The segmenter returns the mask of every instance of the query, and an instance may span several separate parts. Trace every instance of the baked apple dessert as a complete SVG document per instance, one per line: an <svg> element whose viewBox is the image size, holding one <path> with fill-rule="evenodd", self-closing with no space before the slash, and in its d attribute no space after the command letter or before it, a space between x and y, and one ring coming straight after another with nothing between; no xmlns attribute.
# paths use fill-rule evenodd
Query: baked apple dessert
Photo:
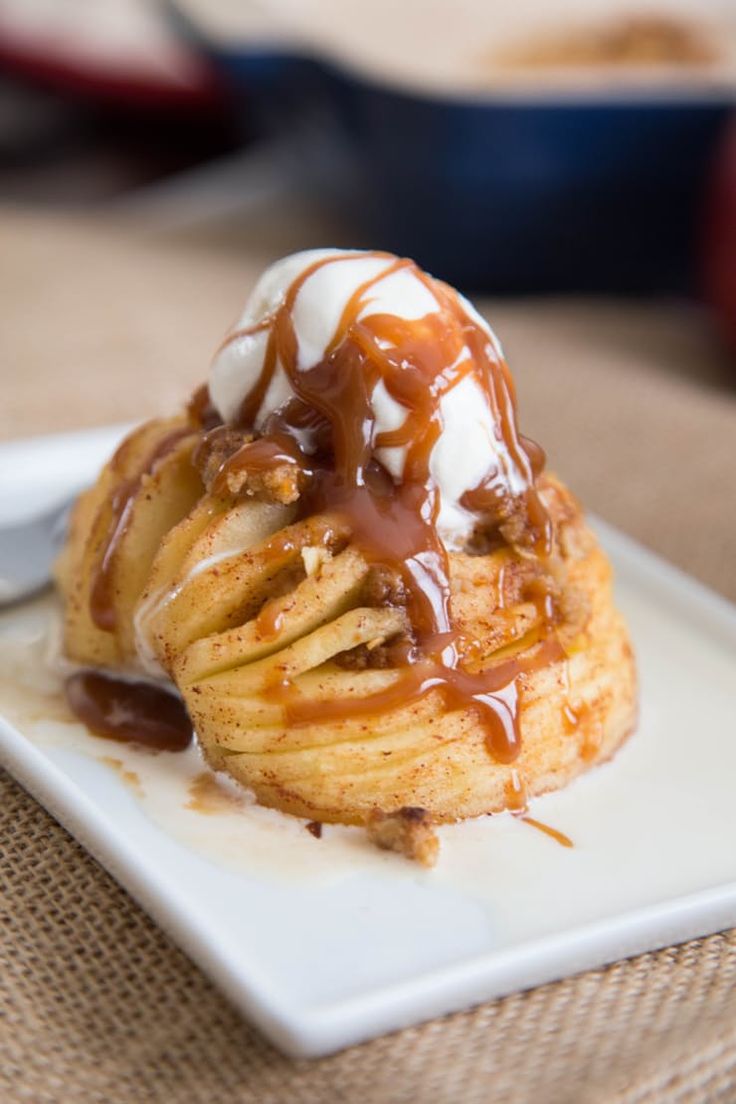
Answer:
<svg viewBox="0 0 736 1104"><path fill-rule="evenodd" d="M514 386L496 337L468 300L409 261L385 253L320 250L288 257L264 273L237 324L214 357L209 382L177 417L147 423L128 437L77 505L57 574L64 607L64 650L80 670L68 681L69 702L95 732L172 747L186 745L192 728L209 763L252 790L259 802L312 821L366 825L379 843L412 852L432 858L427 825L524 807L528 798L560 787L613 754L633 729L636 710L635 670L626 625L613 604L610 566L573 495L545 467L543 450L518 432Z"/></svg>

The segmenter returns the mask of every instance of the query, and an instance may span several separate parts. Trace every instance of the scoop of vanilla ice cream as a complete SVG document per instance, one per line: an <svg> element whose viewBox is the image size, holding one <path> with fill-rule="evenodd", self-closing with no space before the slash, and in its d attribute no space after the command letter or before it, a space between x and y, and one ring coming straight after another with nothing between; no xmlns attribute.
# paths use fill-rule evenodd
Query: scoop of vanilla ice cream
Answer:
<svg viewBox="0 0 736 1104"><path fill-rule="evenodd" d="M235 422L244 400L260 378L269 338L269 328L237 334L263 322L277 310L294 282L318 262L323 262L304 279L292 305L292 321L297 344L297 370L307 371L322 360L337 331L344 311L353 296L368 281L374 281L357 319L374 314L389 314L410 322L441 311L440 302L409 267L391 271L396 257L366 252L326 249L301 252L282 259L266 270L257 283L234 329L235 336L223 346L213 360L209 385L211 400L225 422ZM470 372L441 396L440 411L443 427L428 462L440 498L437 532L449 550L461 549L478 521L460 502L465 492L478 486L495 469L500 490L517 495L528 487L528 474L520 469L507 450L479 378ZM408 413L405 407L390 395L382 380L374 388L371 399L375 436L401 427ZM287 404L294 394L286 371L279 362L255 419L255 429L261 428L267 417ZM398 483L404 475L405 447L376 448L374 455ZM487 323L464 297L458 296L465 313L483 329L495 354L501 356L500 344Z"/></svg>

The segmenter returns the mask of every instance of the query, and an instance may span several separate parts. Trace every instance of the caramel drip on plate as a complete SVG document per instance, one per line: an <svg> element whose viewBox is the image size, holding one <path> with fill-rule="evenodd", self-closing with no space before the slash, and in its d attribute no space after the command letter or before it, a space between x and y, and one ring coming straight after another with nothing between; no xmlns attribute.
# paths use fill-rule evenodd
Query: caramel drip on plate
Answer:
<svg viewBox="0 0 736 1104"><path fill-rule="evenodd" d="M562 846L568 848L574 847L573 841L564 833L542 822L525 815L521 819L526 823L550 837Z"/></svg>
<svg viewBox="0 0 736 1104"><path fill-rule="evenodd" d="M544 631L541 641L526 654L477 672L466 668L467 649L452 621L448 554L436 530L440 499L430 468L430 455L442 432L441 398L471 374L479 381L509 459L523 479L525 512L538 556L551 554L551 523L533 482L545 459L539 448L519 436L516 426L514 386L508 369L488 334L466 310L452 289L426 276L409 261L397 259L357 289L348 302L323 359L307 370L298 365L298 342L291 313L302 286L324 264L342 262L339 256L318 260L293 282L279 308L265 321L231 335L230 342L268 329L269 335L261 376L241 406L240 425L252 428L278 364L286 373L296 398L264 422L261 438L243 447L227 464L259 471L267 463L298 463L310 477L299 504L304 516L327 513L344 521L351 539L370 563L391 567L403 580L413 638L393 681L385 690L355 699L316 702L302 698L295 684L275 686L268 693L284 703L287 723L295 725L378 715L439 692L446 709L473 710L484 728L491 753L498 761L511 762L519 753L519 676L563 654L554 634L555 609L549 592L538 596ZM438 311L410 321L388 314L363 314L373 285L404 268L422 282L438 303ZM401 427L377 434L371 400L375 387L380 384L407 412ZM468 495L468 507L480 511L498 503L503 476L489 456L489 471L483 483ZM374 458L376 448L405 449L402 481L398 485ZM273 631L268 606L261 616L265 632Z"/></svg>
<svg viewBox="0 0 736 1104"><path fill-rule="evenodd" d="M123 742L133 742L151 749L174 751L184 750L191 742L193 735L192 725L183 702L176 696L148 683L124 681L99 671L85 670L72 675L65 683L65 693L69 706L91 732L98 736Z"/></svg>

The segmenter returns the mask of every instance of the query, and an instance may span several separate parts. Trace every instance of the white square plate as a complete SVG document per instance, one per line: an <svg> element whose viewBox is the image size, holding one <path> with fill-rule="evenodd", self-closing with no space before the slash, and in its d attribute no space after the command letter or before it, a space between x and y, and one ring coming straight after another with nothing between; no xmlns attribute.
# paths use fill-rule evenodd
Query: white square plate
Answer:
<svg viewBox="0 0 736 1104"><path fill-rule="evenodd" d="M357 830L327 827L321 841L313 838L299 821L257 808L228 788L202 779L197 753L153 755L91 737L63 714L41 665L41 632L50 615L48 600L0 616L0 754L7 767L109 870L279 1048L295 1056L315 1056L436 1015L615 960L736 924L736 738L736 609L608 527L597 526L616 568L618 600L632 628L641 676L640 728L614 760L560 792L534 801L532 814L573 838L571 850L508 814L441 829L442 855L434 871L420 870L402 858L372 849ZM92 477L121 433L119 428L0 445L0 521L21 514Z"/></svg>

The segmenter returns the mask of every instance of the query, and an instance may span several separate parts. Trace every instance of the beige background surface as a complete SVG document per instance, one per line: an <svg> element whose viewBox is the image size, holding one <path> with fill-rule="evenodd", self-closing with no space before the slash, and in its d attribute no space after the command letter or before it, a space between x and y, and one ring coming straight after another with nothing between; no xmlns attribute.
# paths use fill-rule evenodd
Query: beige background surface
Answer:
<svg viewBox="0 0 736 1104"><path fill-rule="evenodd" d="M309 1064L284 1060L247 1027L192 965L72 840L6 776L0 806L0 1099L11 1101L130 1101L357 1102L543 1101L547 1104L608 1101L732 1101L736 1095L736 933L727 933L518 995ZM518 301L482 304L503 342L520 390L522 429L545 445L551 461L588 506L732 598L736 597L736 372L699 312L685 305ZM142 417L174 408L205 374L210 353L237 310L270 249L145 238L131 226L117 229L18 211L0 211L0 437L8 438Z"/></svg>

